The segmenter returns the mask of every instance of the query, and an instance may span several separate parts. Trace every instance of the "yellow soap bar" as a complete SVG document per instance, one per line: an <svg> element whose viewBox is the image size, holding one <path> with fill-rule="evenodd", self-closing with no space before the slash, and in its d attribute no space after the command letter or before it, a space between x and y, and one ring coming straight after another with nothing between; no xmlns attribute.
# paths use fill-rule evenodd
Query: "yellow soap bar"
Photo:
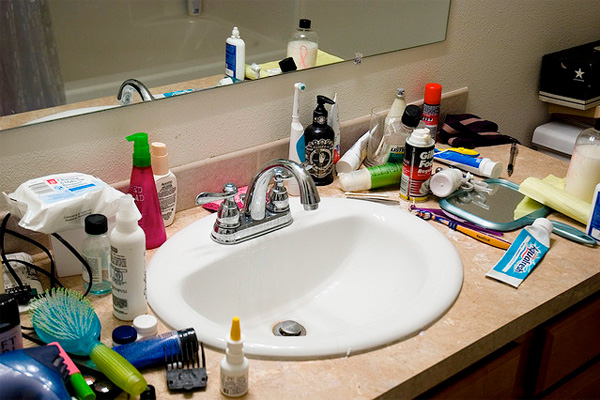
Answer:
<svg viewBox="0 0 600 400"><path fill-rule="evenodd" d="M585 225L587 222L591 208L591 204L568 193L558 186L560 178L551 175L543 180L531 177L526 179L520 185L519 191L525 195Z"/></svg>

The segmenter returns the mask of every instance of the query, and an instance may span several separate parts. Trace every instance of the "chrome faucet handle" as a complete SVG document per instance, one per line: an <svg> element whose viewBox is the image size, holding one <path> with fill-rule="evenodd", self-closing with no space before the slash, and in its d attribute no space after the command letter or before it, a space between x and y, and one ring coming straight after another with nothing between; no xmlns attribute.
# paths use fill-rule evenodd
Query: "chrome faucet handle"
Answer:
<svg viewBox="0 0 600 400"><path fill-rule="evenodd" d="M236 185L232 183L226 183L223 188L223 193L217 193L203 192L196 196L196 204L201 205L220 200L224 200L223 201L218 210L215 225L215 229L230 229L240 227L240 210L235 200L235 196L238 192L238 189Z"/></svg>
<svg viewBox="0 0 600 400"><path fill-rule="evenodd" d="M289 211L289 198L286 187L284 185L285 176L287 175L287 179L294 177L290 172L284 169L276 169L274 175L274 180L275 184L271 189L268 196L269 201L266 206L267 210L276 213L280 213Z"/></svg>
<svg viewBox="0 0 600 400"><path fill-rule="evenodd" d="M288 180L294 178L294 175L288 170L284 168L275 168L274 171L274 178L276 182L277 180L278 175L280 179L284 180Z"/></svg>
<svg viewBox="0 0 600 400"><path fill-rule="evenodd" d="M238 193L238 189L236 185L232 183L228 183L223 186L223 192L219 193L203 192L197 195L196 200L196 205L201 205L209 203L216 201L232 198Z"/></svg>

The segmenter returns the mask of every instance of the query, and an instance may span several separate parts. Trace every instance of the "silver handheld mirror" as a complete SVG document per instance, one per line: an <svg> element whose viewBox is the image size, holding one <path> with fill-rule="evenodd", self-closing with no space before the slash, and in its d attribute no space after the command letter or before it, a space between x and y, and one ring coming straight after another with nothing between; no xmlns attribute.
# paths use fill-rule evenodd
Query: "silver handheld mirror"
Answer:
<svg viewBox="0 0 600 400"><path fill-rule="evenodd" d="M537 218L544 217L551 213L551 209L533 200L518 192L519 186L512 182L502 179L484 179L491 191L489 194L480 192L460 190L445 198L440 200L440 205L442 209L461 218L487 228L502 231L512 231L532 223ZM551 221L553 225L553 232L572 241L585 244L595 245L596 241L585 233L564 223L556 221Z"/></svg>

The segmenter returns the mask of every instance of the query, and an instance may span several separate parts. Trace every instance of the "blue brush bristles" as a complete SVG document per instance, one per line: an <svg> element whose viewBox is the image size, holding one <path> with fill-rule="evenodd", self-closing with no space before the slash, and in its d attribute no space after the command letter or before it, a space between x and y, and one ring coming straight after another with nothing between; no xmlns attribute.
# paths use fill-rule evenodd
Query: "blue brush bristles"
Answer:
<svg viewBox="0 0 600 400"><path fill-rule="evenodd" d="M33 326L42 340L46 342L58 341L67 351L80 354L86 352L76 342L87 342L90 337L95 335L95 340L100 330L99 320L89 300L77 292L66 288L54 288L35 298L30 307L30 315Z"/></svg>

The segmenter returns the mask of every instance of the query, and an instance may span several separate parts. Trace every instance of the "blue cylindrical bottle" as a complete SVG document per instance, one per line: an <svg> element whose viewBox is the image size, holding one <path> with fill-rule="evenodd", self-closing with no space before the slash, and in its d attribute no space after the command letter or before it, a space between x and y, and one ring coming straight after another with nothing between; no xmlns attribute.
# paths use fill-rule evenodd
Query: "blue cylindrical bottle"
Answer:
<svg viewBox="0 0 600 400"><path fill-rule="evenodd" d="M168 332L156 336L150 337L131 343L114 347L112 349L127 359L134 367L140 369L160 365L178 360L183 361L187 361L187 357L198 351L198 341L193 327L188 329Z"/></svg>

